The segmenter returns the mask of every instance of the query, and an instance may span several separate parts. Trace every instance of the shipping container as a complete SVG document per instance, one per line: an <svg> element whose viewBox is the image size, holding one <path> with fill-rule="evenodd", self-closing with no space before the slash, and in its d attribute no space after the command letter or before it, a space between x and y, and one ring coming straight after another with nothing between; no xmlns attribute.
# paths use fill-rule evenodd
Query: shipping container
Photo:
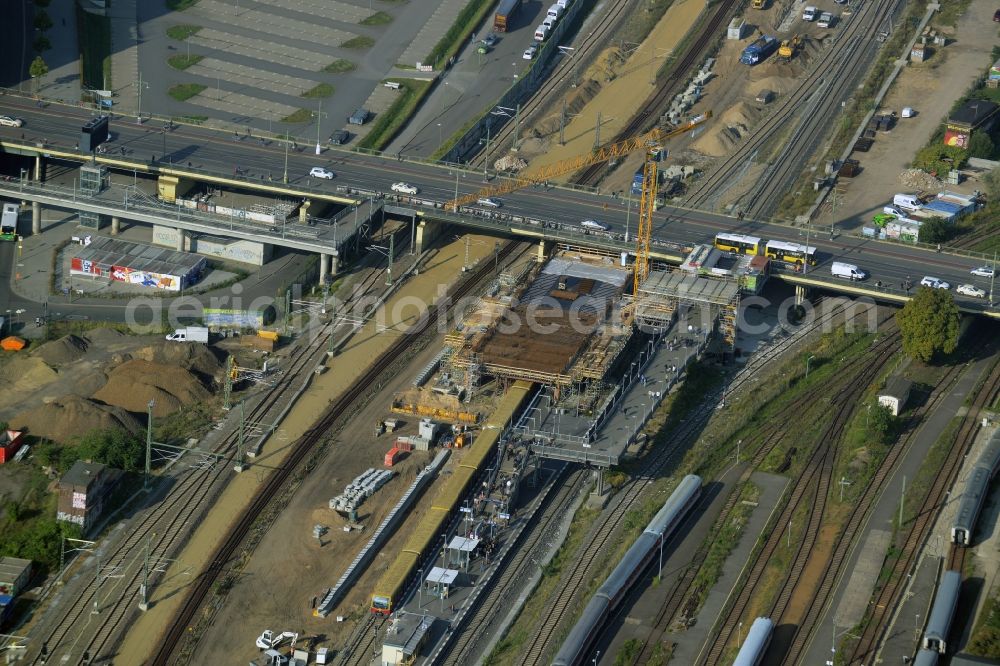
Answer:
<svg viewBox="0 0 1000 666"><path fill-rule="evenodd" d="M397 447L393 447L385 454L384 461L384 465L387 467L392 467L401 459L402 453Z"/></svg>

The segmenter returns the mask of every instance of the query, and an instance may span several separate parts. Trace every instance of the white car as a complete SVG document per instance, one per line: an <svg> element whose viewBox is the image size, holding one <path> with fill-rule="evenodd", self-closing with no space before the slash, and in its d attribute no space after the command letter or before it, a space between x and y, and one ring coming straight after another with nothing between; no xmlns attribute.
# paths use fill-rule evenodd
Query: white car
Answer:
<svg viewBox="0 0 1000 666"><path fill-rule="evenodd" d="M581 226L588 229L594 229L604 231L608 231L610 228L610 226L604 223L593 220L587 220L581 221Z"/></svg>
<svg viewBox="0 0 1000 666"><path fill-rule="evenodd" d="M414 186L404 182L398 182L391 185L391 190L395 192L405 194L414 195L418 193L418 188Z"/></svg>
<svg viewBox="0 0 1000 666"><path fill-rule="evenodd" d="M309 173L309 176L318 178L327 179L334 179L334 173L330 170L323 167L316 166L312 168Z"/></svg>
<svg viewBox="0 0 1000 666"><path fill-rule="evenodd" d="M499 208L502 206L502 202L499 199L487 197L484 197L477 200L478 205L495 208Z"/></svg>
<svg viewBox="0 0 1000 666"><path fill-rule="evenodd" d="M806 6L803 11L802 18L804 21L811 22L817 18L818 14L818 9L814 6Z"/></svg>
<svg viewBox="0 0 1000 666"><path fill-rule="evenodd" d="M907 216L899 209L893 206L888 205L883 207L883 213L885 214L892 215L898 218L903 218Z"/></svg>
<svg viewBox="0 0 1000 666"><path fill-rule="evenodd" d="M21 127L23 124L23 120L19 118L3 115L5 116L0 116L0 125L4 126L13 127Z"/></svg>
<svg viewBox="0 0 1000 666"><path fill-rule="evenodd" d="M970 284L961 284L956 289L957 293L967 296L978 298L986 298L986 291L983 289Z"/></svg>
<svg viewBox="0 0 1000 666"><path fill-rule="evenodd" d="M935 277L929 276L924 276L920 282L921 286L924 286L937 289L950 289L950 284L947 282Z"/></svg>
<svg viewBox="0 0 1000 666"><path fill-rule="evenodd" d="M991 278L994 277L994 269L989 266L981 266L973 269L969 272L974 276Z"/></svg>
<svg viewBox="0 0 1000 666"><path fill-rule="evenodd" d="M522 58L526 60L532 60L535 56L538 50L537 46L533 44L522 53Z"/></svg>

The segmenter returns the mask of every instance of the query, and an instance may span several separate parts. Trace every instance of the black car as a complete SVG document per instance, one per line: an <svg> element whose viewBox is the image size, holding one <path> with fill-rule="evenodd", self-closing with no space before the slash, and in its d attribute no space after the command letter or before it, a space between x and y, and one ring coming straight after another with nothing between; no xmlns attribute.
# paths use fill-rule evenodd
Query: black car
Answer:
<svg viewBox="0 0 1000 666"><path fill-rule="evenodd" d="M350 133L345 130L338 130L331 135L330 140L330 144L335 145L341 145L345 144L349 141L351 136Z"/></svg>

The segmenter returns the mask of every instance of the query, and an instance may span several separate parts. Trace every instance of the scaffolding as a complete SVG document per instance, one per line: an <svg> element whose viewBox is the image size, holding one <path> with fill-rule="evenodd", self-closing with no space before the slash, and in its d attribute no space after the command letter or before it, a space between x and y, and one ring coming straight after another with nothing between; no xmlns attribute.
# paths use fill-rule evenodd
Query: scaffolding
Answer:
<svg viewBox="0 0 1000 666"><path fill-rule="evenodd" d="M735 347L737 328L737 320L741 288L738 280L728 277L710 278L692 275L679 271L653 271L640 287L634 314L636 323L654 331L664 331L673 323L679 306L683 304L708 306L718 320L721 336L730 349Z"/></svg>

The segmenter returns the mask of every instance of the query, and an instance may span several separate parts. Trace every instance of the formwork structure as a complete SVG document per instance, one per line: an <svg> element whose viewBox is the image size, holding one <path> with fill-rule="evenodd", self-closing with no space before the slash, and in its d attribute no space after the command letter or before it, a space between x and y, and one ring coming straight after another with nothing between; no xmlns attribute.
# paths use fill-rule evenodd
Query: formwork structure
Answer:
<svg viewBox="0 0 1000 666"><path fill-rule="evenodd" d="M454 351L445 360L444 367L455 374L496 377L502 380L525 380L564 389L571 386L601 379L624 348L631 334L631 326L621 325L620 314L623 290L631 273L617 264L614 256L585 253L578 248L563 248L559 254L544 264L533 264L517 277L501 276L487 295L481 298L444 343Z"/></svg>
<svg viewBox="0 0 1000 666"><path fill-rule="evenodd" d="M670 326L680 305L685 304L708 306L714 315L713 319L718 319L721 338L732 348L736 340L736 328L741 289L738 280L719 277L711 279L678 271L660 271L651 271L648 278L642 285L636 298L635 311L635 320L638 325L654 330L665 330Z"/></svg>

